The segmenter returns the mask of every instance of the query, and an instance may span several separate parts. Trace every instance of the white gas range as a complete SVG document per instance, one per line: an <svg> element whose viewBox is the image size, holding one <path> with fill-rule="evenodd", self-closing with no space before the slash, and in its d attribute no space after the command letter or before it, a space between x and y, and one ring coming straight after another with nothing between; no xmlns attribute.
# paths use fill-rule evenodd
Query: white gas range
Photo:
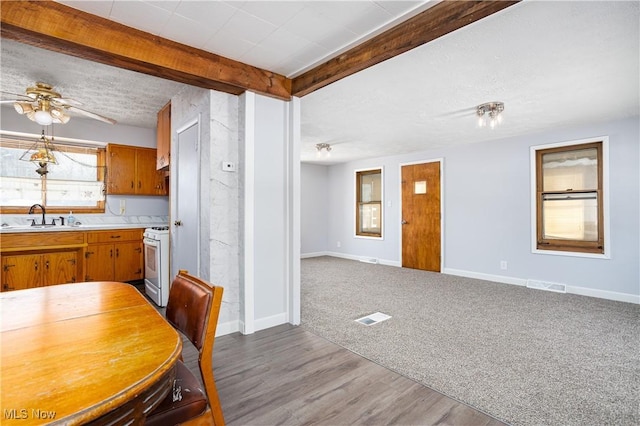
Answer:
<svg viewBox="0 0 640 426"><path fill-rule="evenodd" d="M145 294L159 306L162 307L166 306L168 299L170 282L169 271L169 226L160 226L145 229L143 236L145 259Z"/></svg>

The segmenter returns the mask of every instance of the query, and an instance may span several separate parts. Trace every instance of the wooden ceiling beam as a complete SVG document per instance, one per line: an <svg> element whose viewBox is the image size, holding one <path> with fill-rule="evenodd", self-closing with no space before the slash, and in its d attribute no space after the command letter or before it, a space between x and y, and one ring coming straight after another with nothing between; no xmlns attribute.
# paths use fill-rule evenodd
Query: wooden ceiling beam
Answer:
<svg viewBox="0 0 640 426"><path fill-rule="evenodd" d="M291 80L281 75L235 61L230 59L146 33L100 17L83 12L53 1L2 1L0 9L0 33L2 37L50 50L195 86L238 95L247 90L279 99L289 100L291 96Z"/></svg>
<svg viewBox="0 0 640 426"><path fill-rule="evenodd" d="M475 1L447 0L437 4L393 28L312 69L293 79L292 90L292 95L301 97L341 79L429 42L515 4L520 1Z"/></svg>

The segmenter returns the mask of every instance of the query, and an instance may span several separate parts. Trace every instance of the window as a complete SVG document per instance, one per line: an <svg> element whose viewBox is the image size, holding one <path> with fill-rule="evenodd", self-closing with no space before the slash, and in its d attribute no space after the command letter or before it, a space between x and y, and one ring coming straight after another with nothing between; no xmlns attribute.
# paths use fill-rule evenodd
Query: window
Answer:
<svg viewBox="0 0 640 426"><path fill-rule="evenodd" d="M24 159L23 154L34 146L34 141L15 140L2 137L0 141L0 206L2 213L26 213L26 208L34 204L42 204L50 213L67 213L71 210L79 212L104 212L104 188L105 156L103 148L73 146L61 144L56 141L54 155L58 164L47 164L47 173L40 175L37 171L38 165Z"/></svg>
<svg viewBox="0 0 640 426"><path fill-rule="evenodd" d="M604 187L603 140L593 142L565 145L542 149L535 149L536 239L536 249L580 253L605 254Z"/></svg>
<svg viewBox="0 0 640 426"><path fill-rule="evenodd" d="M356 171L356 235L359 236L382 238L382 169L374 169L372 170Z"/></svg>

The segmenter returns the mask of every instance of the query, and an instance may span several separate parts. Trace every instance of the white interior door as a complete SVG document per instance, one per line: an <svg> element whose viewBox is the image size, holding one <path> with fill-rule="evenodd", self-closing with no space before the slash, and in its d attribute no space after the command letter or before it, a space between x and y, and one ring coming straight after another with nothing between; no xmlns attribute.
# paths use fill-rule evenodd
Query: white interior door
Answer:
<svg viewBox="0 0 640 426"><path fill-rule="evenodd" d="M174 152L177 158L172 159L175 163L174 171L176 178L176 186L172 195L174 210L172 217L172 259L171 276L175 276L180 269L184 269L197 276L200 276L199 259L200 248L199 203L200 173L199 148L199 122L196 120L177 130L177 148Z"/></svg>

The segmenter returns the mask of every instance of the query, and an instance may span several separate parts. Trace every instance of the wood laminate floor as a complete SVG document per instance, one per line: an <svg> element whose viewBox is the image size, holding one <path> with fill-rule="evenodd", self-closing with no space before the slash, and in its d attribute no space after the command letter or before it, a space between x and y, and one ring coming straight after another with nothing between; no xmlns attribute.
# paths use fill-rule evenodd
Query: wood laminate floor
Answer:
<svg viewBox="0 0 640 426"><path fill-rule="evenodd" d="M228 425L400 425L503 425L503 423L364 358L309 332L300 327L283 325L245 336L237 333L217 338L214 350L214 371L225 419ZM193 372L197 372L197 354L186 341L184 354L185 362Z"/></svg>

